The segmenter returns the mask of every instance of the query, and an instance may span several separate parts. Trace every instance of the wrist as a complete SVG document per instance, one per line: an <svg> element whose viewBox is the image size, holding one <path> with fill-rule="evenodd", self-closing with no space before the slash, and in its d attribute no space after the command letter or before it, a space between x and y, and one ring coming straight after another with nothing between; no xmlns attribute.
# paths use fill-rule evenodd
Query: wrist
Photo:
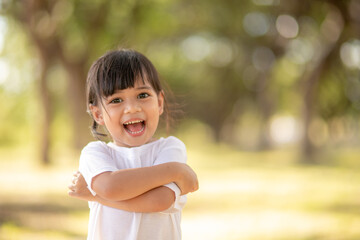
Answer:
<svg viewBox="0 0 360 240"><path fill-rule="evenodd" d="M183 168L182 163L174 162L170 162L172 171L169 171L170 175L170 182L177 182L181 181L181 180L183 176Z"/></svg>

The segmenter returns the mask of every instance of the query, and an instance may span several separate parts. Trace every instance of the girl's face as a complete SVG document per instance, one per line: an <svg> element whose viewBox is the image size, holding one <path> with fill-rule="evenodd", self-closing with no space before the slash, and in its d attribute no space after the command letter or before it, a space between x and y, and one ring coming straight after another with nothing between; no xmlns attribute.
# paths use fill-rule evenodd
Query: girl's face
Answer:
<svg viewBox="0 0 360 240"><path fill-rule="evenodd" d="M136 80L134 87L121 90L117 90L114 94L102 100L104 104L99 104L99 106L90 106L90 109L95 120L99 125L105 125L113 140L116 145L126 147L137 147L152 141L159 122L159 116L163 113L164 99L163 93L161 91L158 95L150 84L145 80L145 84L140 80Z"/></svg>

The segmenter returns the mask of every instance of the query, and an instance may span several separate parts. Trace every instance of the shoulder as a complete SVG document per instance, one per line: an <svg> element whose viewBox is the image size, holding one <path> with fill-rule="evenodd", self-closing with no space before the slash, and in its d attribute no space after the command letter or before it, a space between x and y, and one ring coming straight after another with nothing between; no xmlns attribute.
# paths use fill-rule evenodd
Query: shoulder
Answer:
<svg viewBox="0 0 360 240"><path fill-rule="evenodd" d="M158 141L159 143L157 148L158 152L156 156L155 165L164 163L169 162L177 162L186 163L187 159L187 154L185 144L179 139L175 137L171 136L166 138L162 138Z"/></svg>
<svg viewBox="0 0 360 240"><path fill-rule="evenodd" d="M82 149L81 154L84 154L90 152L106 152L109 150L109 146L104 142L102 141L93 141L91 142L90 142Z"/></svg>
<svg viewBox="0 0 360 240"><path fill-rule="evenodd" d="M83 163L92 163L90 162L97 163L101 163L109 161L112 161L113 155L112 151L111 153L111 149L107 144L107 143L100 141L95 141L88 143L82 150L80 156L80 164Z"/></svg>
<svg viewBox="0 0 360 240"><path fill-rule="evenodd" d="M84 148L96 148L98 147L103 148L107 148L108 146L108 144L102 141L92 141L88 143Z"/></svg>
<svg viewBox="0 0 360 240"><path fill-rule="evenodd" d="M164 138L162 140L163 146L161 147L177 147L182 149L186 149L186 147L184 143L179 139L178 138L173 136L168 136L170 137Z"/></svg>
<svg viewBox="0 0 360 240"><path fill-rule="evenodd" d="M169 137L161 139L162 144L160 146L160 152L165 152L172 151L181 152L186 155L186 147L184 143L179 139L173 136L169 136Z"/></svg>

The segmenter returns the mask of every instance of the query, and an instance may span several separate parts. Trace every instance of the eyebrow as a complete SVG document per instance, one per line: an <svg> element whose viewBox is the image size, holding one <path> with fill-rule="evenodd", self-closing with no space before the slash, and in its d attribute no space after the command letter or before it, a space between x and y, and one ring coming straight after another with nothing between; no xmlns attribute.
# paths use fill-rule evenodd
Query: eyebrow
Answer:
<svg viewBox="0 0 360 240"><path fill-rule="evenodd" d="M150 90L154 89L150 86L145 85L141 86L133 89L138 90ZM124 89L120 89L122 90L115 90L117 91L113 93L115 94L116 93L120 93L124 91Z"/></svg>
<svg viewBox="0 0 360 240"><path fill-rule="evenodd" d="M143 90L143 89L147 90L151 90L152 88L152 87L144 85L144 86L137 87L136 89L139 90Z"/></svg>

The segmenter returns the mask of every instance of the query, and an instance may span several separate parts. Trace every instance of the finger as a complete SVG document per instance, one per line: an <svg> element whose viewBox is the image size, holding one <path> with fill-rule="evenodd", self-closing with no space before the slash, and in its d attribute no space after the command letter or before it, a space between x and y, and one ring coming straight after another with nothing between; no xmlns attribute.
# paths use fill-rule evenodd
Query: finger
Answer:
<svg viewBox="0 0 360 240"><path fill-rule="evenodd" d="M72 184L76 185L75 184L77 183L78 179L77 178L73 178L72 180Z"/></svg>
<svg viewBox="0 0 360 240"><path fill-rule="evenodd" d="M70 191L68 191L68 195L71 197L76 197L76 192Z"/></svg>
<svg viewBox="0 0 360 240"><path fill-rule="evenodd" d="M71 191L75 191L75 185L69 185L68 187Z"/></svg>
<svg viewBox="0 0 360 240"><path fill-rule="evenodd" d="M73 176L78 177L80 174L80 172L78 171L74 171L73 174Z"/></svg>

